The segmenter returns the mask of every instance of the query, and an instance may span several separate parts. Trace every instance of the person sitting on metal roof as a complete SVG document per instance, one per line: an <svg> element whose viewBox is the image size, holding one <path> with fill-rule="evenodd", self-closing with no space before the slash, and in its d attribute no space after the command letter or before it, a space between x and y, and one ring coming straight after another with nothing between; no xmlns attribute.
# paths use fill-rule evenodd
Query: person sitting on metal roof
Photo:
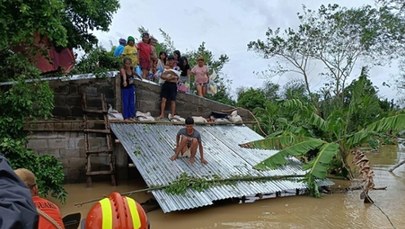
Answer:
<svg viewBox="0 0 405 229"><path fill-rule="evenodd" d="M192 165L195 161L195 157L197 150L197 146L198 146L200 154L200 159L202 164L206 164L208 163L204 158L203 148L201 140L201 136L199 132L198 131L194 129L194 120L192 117L188 117L185 121L185 128L183 128L179 130L176 136L176 145L175 154L170 158L173 162L175 160L179 157L180 153L182 156L186 156L188 152L190 153L190 157L189 161Z"/></svg>

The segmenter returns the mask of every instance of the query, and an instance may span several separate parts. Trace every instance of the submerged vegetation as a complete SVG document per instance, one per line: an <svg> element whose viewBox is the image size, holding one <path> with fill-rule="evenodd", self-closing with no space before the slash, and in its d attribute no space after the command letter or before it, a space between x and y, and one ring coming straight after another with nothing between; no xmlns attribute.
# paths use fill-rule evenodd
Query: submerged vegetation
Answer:
<svg viewBox="0 0 405 229"><path fill-rule="evenodd" d="M190 176L186 173L183 172L175 181L168 185L157 187L153 187L150 189L154 190L159 189L163 189L170 194L181 195L186 193L187 189L191 188L192 189L201 192L207 189L215 186L224 185L234 185L238 182L249 181L255 181L264 182L274 180L297 180L302 178L302 175L294 175L272 176L234 176L230 178L222 178L218 176L209 177L203 178L197 178Z"/></svg>
<svg viewBox="0 0 405 229"><path fill-rule="evenodd" d="M287 158L292 156L301 158L306 175L305 179L313 196L320 196L315 180L325 178L329 174L339 175L350 179L355 176L353 166L349 160L349 154L365 148L376 149L382 144L394 143L398 133L405 129L405 113L390 102L379 98L377 89L368 78L368 68L375 65L380 65L401 57L405 50L403 43L405 27L404 7L398 7L401 3L394 1L380 1L381 5L374 8L370 6L348 9L334 5L322 6L316 11L304 8L304 14L298 14L301 23L297 30L289 28L283 32L279 29L269 29L266 33L267 40L252 41L248 44L248 48L260 54L265 58L276 60L279 64L268 72L274 74L281 74L294 71L303 77L303 81L289 85L281 96L273 99L266 98L265 90L255 89L242 90L239 94L238 104L252 109L261 122L260 126L267 131L267 137L263 140L242 144L243 147L268 149L280 149L278 153L256 165L256 169L272 169L287 164ZM312 76L307 69L310 63L322 64L325 68L320 74L331 80L318 92L312 92L310 82ZM348 86L348 81L355 66L359 66L360 62L364 66L360 75ZM366 195L371 186L367 186L364 192ZM373 176L368 170L367 175Z"/></svg>

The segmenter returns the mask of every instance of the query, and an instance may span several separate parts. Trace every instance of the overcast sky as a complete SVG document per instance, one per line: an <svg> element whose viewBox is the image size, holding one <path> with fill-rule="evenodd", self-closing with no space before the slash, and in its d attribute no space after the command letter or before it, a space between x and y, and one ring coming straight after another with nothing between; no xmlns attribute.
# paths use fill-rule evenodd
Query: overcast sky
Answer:
<svg viewBox="0 0 405 229"><path fill-rule="evenodd" d="M209 0L202 1L182 0L162 1L158 0L120 0L121 7L115 15L109 32L95 32L102 46L109 49L112 44L116 45L120 37L125 38L130 35L139 37L138 27L143 26L155 37L161 42L162 38L159 27L168 33L174 42L175 47L182 52L196 49L204 41L207 47L217 58L221 53L229 56L230 60L223 69L223 75L232 81L231 87L233 95L238 87L261 87L265 79L252 71L265 71L271 60L265 60L257 54L247 50L247 44L251 41L265 38L265 32L269 27L274 29L278 27L285 28L289 27L296 28L298 24L297 12L302 12L303 3L310 9L318 9L321 4L325 5L338 2L341 6L354 7L366 4L373 4L373 0L309 0L305 1L301 0ZM385 68L373 68L370 73L373 83L380 88L380 95L385 97L392 98L396 96L394 90L382 86L382 82L393 83ZM325 82L314 72L310 79L312 90L318 89ZM287 78L295 77L291 75L271 78L272 82L283 84ZM352 77L359 75L360 69L354 69Z"/></svg>

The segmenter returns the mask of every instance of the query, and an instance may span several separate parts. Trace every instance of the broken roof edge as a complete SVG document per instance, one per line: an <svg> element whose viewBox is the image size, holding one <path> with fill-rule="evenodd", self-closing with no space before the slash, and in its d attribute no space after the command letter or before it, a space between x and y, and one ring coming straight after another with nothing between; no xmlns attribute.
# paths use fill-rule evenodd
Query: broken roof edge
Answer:
<svg viewBox="0 0 405 229"><path fill-rule="evenodd" d="M154 125L152 124L161 125L166 125L183 126L186 124L181 122L162 121L158 120L159 121L145 121L125 120L118 120L110 119L109 121L110 123L123 124L139 124ZM252 121L243 121L243 123L217 123L213 122L201 123L194 123L194 125L199 126L246 126L246 124L254 124L258 122Z"/></svg>
<svg viewBox="0 0 405 229"><path fill-rule="evenodd" d="M188 187L184 194L172 194L163 189L151 191L159 205L164 213L176 212L210 206L216 204L214 202L237 198L241 200L255 198L257 195L258 197L255 201L263 199L262 196L268 196L264 199L272 198L273 199L281 197L304 195L308 194L308 187L304 182L297 180L296 181L290 180L279 180L279 182L274 183L274 181L240 181L233 184L221 184L209 187L206 190L198 191ZM325 180L318 180L317 183L320 187L329 186L335 184L326 178ZM186 200L190 198L200 202L197 205L191 205ZM195 198L197 194L200 198Z"/></svg>
<svg viewBox="0 0 405 229"><path fill-rule="evenodd" d="M80 74L72 75L67 75L57 76L47 77L36 79L27 79L23 81L27 83L39 81L51 81L56 80L65 81L69 81L87 79L106 78L114 78L118 73L118 71L107 71L109 72L105 72L105 76L101 77L97 77L95 74L91 73ZM6 82L0 82L0 86L2 86L13 85L17 83L17 81L8 81Z"/></svg>

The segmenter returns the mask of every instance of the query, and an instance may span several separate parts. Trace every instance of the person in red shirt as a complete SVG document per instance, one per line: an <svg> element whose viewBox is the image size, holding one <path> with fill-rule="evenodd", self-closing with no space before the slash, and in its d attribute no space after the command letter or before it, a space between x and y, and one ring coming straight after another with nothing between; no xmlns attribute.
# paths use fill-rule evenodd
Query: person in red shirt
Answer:
<svg viewBox="0 0 405 229"><path fill-rule="evenodd" d="M32 195L32 199L35 205L36 205L37 211L40 217L39 218L38 228L43 229L63 229L64 227L62 220L61 214L58 206L53 203L52 202L38 196L39 193L35 175L29 170L24 168L21 168L14 171L17 175L25 184L30 190Z"/></svg>
<svg viewBox="0 0 405 229"><path fill-rule="evenodd" d="M138 48L139 58L139 64L141 68L142 72L142 78L147 79L148 77L149 71L151 70L152 64L151 55L152 57L152 48L150 44L149 43L150 38L148 32L147 34L146 32L142 34L142 41L138 43L137 48Z"/></svg>

